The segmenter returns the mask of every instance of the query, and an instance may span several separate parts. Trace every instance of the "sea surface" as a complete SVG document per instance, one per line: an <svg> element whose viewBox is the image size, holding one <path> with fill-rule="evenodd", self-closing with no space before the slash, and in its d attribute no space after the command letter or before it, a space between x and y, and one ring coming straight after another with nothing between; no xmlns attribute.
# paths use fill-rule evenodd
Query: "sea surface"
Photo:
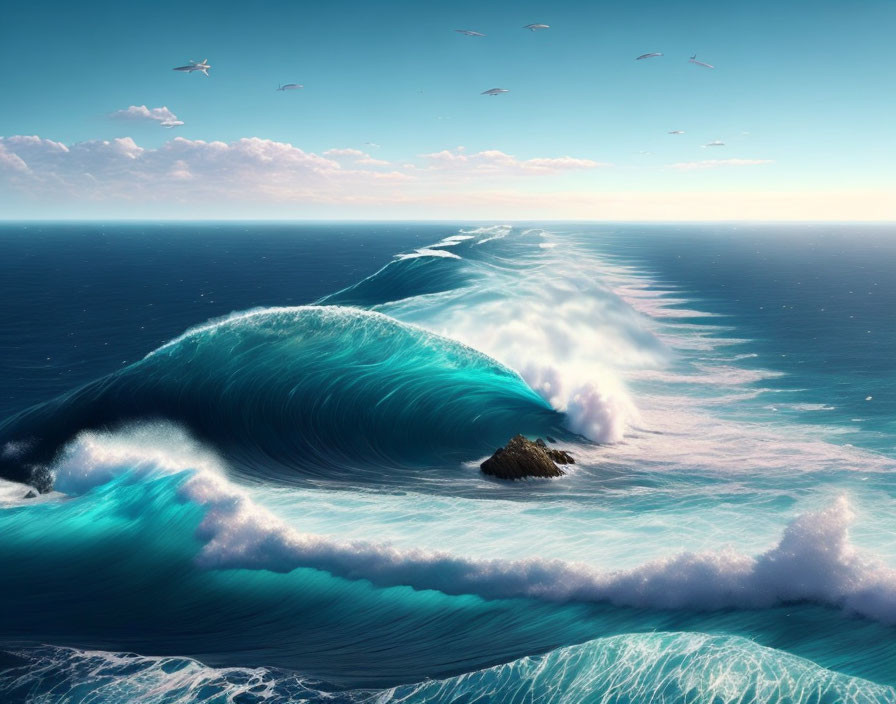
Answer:
<svg viewBox="0 0 896 704"><path fill-rule="evenodd" d="M41 703L518 702L896 703L896 227L880 225L633 225L550 223L8 223L0 232L0 701ZM577 458L564 478L506 483L482 476L477 465L515 434L550 438Z"/></svg>

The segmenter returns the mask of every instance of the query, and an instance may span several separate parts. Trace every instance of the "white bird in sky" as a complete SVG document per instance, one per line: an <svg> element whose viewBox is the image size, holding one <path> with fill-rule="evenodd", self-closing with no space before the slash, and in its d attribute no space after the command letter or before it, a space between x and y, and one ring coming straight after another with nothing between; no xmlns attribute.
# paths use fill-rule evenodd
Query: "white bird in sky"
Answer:
<svg viewBox="0 0 896 704"><path fill-rule="evenodd" d="M304 85L293 83L284 84L278 85L277 91L282 91L302 89Z"/></svg>
<svg viewBox="0 0 896 704"><path fill-rule="evenodd" d="M725 146L724 142L719 140L715 140L711 142L704 145L702 146L707 147L718 147Z"/></svg>
<svg viewBox="0 0 896 704"><path fill-rule="evenodd" d="M544 29L548 29L550 26L546 24L533 23L535 24L528 24L522 28L528 29L534 32L535 31Z"/></svg>
<svg viewBox="0 0 896 704"><path fill-rule="evenodd" d="M509 89L498 88L494 88L482 92L481 95L486 95L495 96L500 94L509 92Z"/></svg>
<svg viewBox="0 0 896 704"><path fill-rule="evenodd" d="M201 71L205 76L209 76L208 71L211 67L207 62L207 59L204 59L200 62L191 61L188 65L173 68L172 70L190 73L194 71Z"/></svg>
<svg viewBox="0 0 896 704"><path fill-rule="evenodd" d="M453 31L469 36L478 37L482 37L486 36L485 34L471 30L465 29L458 29Z"/></svg>
<svg viewBox="0 0 896 704"><path fill-rule="evenodd" d="M634 60L641 60L650 58L659 57L665 55L661 52L653 52L651 53L647 53L639 56Z"/></svg>
<svg viewBox="0 0 896 704"><path fill-rule="evenodd" d="M683 130L671 130L673 131L669 131L668 134L673 135L685 134Z"/></svg>
<svg viewBox="0 0 896 704"><path fill-rule="evenodd" d="M714 66L696 59L697 54L690 57L689 62L706 68L712 69L716 68Z"/></svg>

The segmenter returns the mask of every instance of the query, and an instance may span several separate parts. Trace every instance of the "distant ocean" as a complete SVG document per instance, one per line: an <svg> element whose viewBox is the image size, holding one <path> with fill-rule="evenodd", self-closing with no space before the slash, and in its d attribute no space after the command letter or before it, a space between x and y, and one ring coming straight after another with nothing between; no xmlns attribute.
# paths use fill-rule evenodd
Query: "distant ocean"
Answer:
<svg viewBox="0 0 896 704"><path fill-rule="evenodd" d="M0 701L53 703L458 702L896 702L896 226L758 225L117 223L0 225ZM515 434L554 438L577 459L565 478L507 483L482 476L478 464ZM27 500L28 484L52 491Z"/></svg>

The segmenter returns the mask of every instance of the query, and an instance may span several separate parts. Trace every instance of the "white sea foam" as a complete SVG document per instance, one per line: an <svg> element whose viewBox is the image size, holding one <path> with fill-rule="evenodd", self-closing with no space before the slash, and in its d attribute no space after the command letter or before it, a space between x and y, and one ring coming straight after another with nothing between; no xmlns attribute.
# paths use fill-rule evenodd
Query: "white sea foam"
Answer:
<svg viewBox="0 0 896 704"><path fill-rule="evenodd" d="M609 602L616 605L666 609L712 610L728 608L763 608L789 602L810 601L834 607L896 625L896 571L857 551L849 540L849 527L855 517L847 497L840 497L825 509L800 515L787 526L777 544L755 557L732 550L677 554L626 570L603 570L598 566L540 558L520 560L474 559L437 550L403 549L362 540L345 541L303 532L262 507L225 478L219 463L184 433L170 426L153 424L114 433L83 433L68 446L63 459L55 468L57 486L68 493L81 493L123 472L134 472L145 479L156 473L193 472L181 487L181 498L203 506L206 514L197 532L204 545L196 559L201 567L212 569L264 569L283 573L302 567L318 568L347 579L367 579L379 586L407 585L419 589L434 589L449 594L476 594L486 598L532 598L551 601Z"/></svg>
<svg viewBox="0 0 896 704"><path fill-rule="evenodd" d="M476 348L519 372L528 385L559 411L567 413L570 429L598 442L619 442L629 427L638 423L638 412L622 379L623 371L664 365L669 350L644 326L644 318L594 278L594 256L582 251L573 256L563 247L542 251L540 265L528 268L523 277L518 270L486 266L468 287L419 300L403 301L382 307L385 312L401 320L408 320ZM488 236L476 244L511 234L509 225L465 231Z"/></svg>
<svg viewBox="0 0 896 704"><path fill-rule="evenodd" d="M140 702L144 704L211 704L215 702L353 702L357 704L439 704L447 702L537 702L545 704L570 704L589 701L667 704L699 701L717 704L816 704L823 701L841 704L894 704L896 689L829 670L809 661L741 637L700 633L660 632L622 635L602 638L439 680L431 679L381 690L321 691L301 675L260 667L213 668L188 658L148 656L48 646L12 649L11 654L23 658L25 664L0 676L0 693L29 691L41 703L45 692L58 701L68 701L71 693L93 702Z"/></svg>
<svg viewBox="0 0 896 704"><path fill-rule="evenodd" d="M460 259L461 257L453 252L441 249L434 249L430 247L417 249L413 252L396 255L395 259L404 260L424 257L428 257Z"/></svg>

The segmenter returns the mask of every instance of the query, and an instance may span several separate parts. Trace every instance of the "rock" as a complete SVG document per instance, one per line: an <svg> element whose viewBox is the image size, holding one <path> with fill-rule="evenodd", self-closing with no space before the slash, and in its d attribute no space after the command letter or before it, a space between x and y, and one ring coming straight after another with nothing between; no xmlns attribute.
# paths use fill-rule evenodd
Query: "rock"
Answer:
<svg viewBox="0 0 896 704"><path fill-rule="evenodd" d="M40 465L32 465L30 468L30 478L28 482L39 493L43 494L52 491L54 478L52 473L46 466Z"/></svg>
<svg viewBox="0 0 896 704"><path fill-rule="evenodd" d="M499 448L490 458L480 465L483 473L503 479L519 479L527 477L558 477L566 474L554 462L559 462L563 464L574 463L573 458L564 451L547 448L542 439L532 442L521 435L517 435L503 448Z"/></svg>
<svg viewBox="0 0 896 704"><path fill-rule="evenodd" d="M35 498L39 495L33 490L29 490L27 494L22 498L26 499L30 499Z"/></svg>
<svg viewBox="0 0 896 704"><path fill-rule="evenodd" d="M561 450L547 447L544 440L538 438L535 442L536 445L543 449L550 459L557 464L575 464L575 460L568 452ZM548 437L549 442L557 442L549 437Z"/></svg>

